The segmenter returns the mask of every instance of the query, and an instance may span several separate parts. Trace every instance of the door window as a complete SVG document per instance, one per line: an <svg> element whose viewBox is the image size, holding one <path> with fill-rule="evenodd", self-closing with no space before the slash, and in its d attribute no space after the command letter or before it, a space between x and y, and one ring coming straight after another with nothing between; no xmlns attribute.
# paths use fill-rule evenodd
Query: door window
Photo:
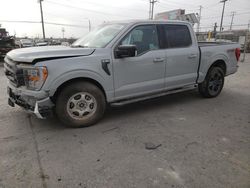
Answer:
<svg viewBox="0 0 250 188"><path fill-rule="evenodd" d="M131 31L129 32L121 42L120 44L123 45L136 45L137 49L137 55L139 55L151 50L159 49L159 44L158 39L156 26L154 25L146 25L142 26L138 26L136 27Z"/></svg>
<svg viewBox="0 0 250 188"><path fill-rule="evenodd" d="M183 25L174 25L170 24L168 25L164 25L164 28L166 39L167 44L165 46L168 48L174 48L187 47L191 45L192 43L192 42L189 30L187 26Z"/></svg>

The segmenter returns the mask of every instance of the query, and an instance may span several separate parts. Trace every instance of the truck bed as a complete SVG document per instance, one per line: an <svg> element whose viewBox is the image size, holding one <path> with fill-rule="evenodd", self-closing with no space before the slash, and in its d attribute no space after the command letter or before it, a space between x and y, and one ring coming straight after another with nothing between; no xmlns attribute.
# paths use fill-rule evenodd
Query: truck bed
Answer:
<svg viewBox="0 0 250 188"><path fill-rule="evenodd" d="M226 64L226 70L225 75L233 74L237 68L237 62L235 54L235 49L240 47L239 44L231 42L198 42L198 44L200 51L200 60L198 77L197 81L198 83L202 82L205 78L207 71L207 70L211 65L213 63L218 60L223 60Z"/></svg>

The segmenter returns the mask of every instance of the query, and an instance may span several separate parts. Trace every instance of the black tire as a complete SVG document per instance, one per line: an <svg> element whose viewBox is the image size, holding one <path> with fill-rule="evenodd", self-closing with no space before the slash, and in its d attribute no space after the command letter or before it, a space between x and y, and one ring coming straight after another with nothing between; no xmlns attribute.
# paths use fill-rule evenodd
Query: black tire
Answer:
<svg viewBox="0 0 250 188"><path fill-rule="evenodd" d="M60 92L56 100L56 106L55 108L56 114L60 121L68 126L75 128L85 127L93 125L99 121L103 116L105 111L106 105L106 101L103 92L96 86L88 82L82 81L78 81L67 86ZM82 116L80 114L87 108L93 111L89 112L84 112ZM87 97L91 99L91 104L88 104ZM90 108L92 104L92 109ZM83 109L84 107L85 105L85 109Z"/></svg>
<svg viewBox="0 0 250 188"><path fill-rule="evenodd" d="M223 69L219 67L211 67L208 72L204 81L198 85L198 87L200 94L204 97L208 98L212 98L218 96L221 92L222 89L224 85L224 79L225 75Z"/></svg>

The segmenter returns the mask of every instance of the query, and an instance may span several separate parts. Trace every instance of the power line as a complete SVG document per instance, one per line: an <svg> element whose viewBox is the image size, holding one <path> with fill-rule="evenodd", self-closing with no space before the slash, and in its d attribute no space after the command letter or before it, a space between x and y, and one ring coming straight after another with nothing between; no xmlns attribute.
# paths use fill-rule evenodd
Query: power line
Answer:
<svg viewBox="0 0 250 188"><path fill-rule="evenodd" d="M248 26L248 24L236 24L233 26L238 26L239 27L244 26ZM202 26L199 28L212 28L214 26ZM229 27L230 29L230 25L225 25L222 27Z"/></svg>
<svg viewBox="0 0 250 188"><path fill-rule="evenodd" d="M41 22L40 21L36 21L20 20L0 20L0 22L13 23L24 23L37 24L41 24ZM62 23L50 22L44 22L44 24L53 25L64 26L73 27L84 28L88 28L88 26L79 25L73 24L66 24Z"/></svg>
<svg viewBox="0 0 250 188"><path fill-rule="evenodd" d="M242 12L244 13L235 13L235 15L241 15L246 14L250 14L250 12L244 12L246 13Z"/></svg>
<svg viewBox="0 0 250 188"><path fill-rule="evenodd" d="M119 7L110 5L104 4L95 3L91 1L92 2L84 0L83 1L83 2L89 4L96 5L100 7L105 7L118 9L132 11L140 12L144 12L147 10L140 9L136 9L132 8L134 9L129 8ZM68 2L72 2L72 0L67 0Z"/></svg>
<svg viewBox="0 0 250 188"><path fill-rule="evenodd" d="M239 15L250 14L250 12L245 12L241 13L235 13L234 16ZM204 17L201 19L210 19L217 18L220 16L218 15L218 16L208 17ZM230 17L233 15L231 14L227 14L229 15L224 15L224 17Z"/></svg>
<svg viewBox="0 0 250 188"><path fill-rule="evenodd" d="M181 3L183 2L179 3L174 1L171 1L167 0L167 2L163 1L160 1L160 3L168 5L172 5L171 4L175 6L184 6L182 5L186 6L190 6L191 7L192 6L193 8L193 4Z"/></svg>
<svg viewBox="0 0 250 188"><path fill-rule="evenodd" d="M171 9L176 9L180 8L180 5L168 3L160 1L157 2L159 2L159 6L162 8ZM189 9L184 9L187 10L191 10ZM198 9L199 8L195 9L198 10ZM193 8L192 10L194 10Z"/></svg>
<svg viewBox="0 0 250 188"><path fill-rule="evenodd" d="M70 5L68 5L52 1L48 1L50 0L46 1L47 2L53 4L59 5L64 7L77 9L79 10L83 10L85 11L99 14L106 15L121 17L128 18L133 18L131 17L120 15L107 13L99 11L98 11L87 9L81 7L77 7Z"/></svg>
<svg viewBox="0 0 250 188"><path fill-rule="evenodd" d="M49 22L44 22L45 24L54 25L64 26L73 27L86 28L90 28L87 26L73 24L65 24L61 23Z"/></svg>
<svg viewBox="0 0 250 188"><path fill-rule="evenodd" d="M203 7L205 9L209 9L214 7L218 5L218 1L217 3L214 3L207 6Z"/></svg>
<svg viewBox="0 0 250 188"><path fill-rule="evenodd" d="M65 18L68 18L64 20L69 20L70 22L74 21L75 24L77 20L78 24L79 23L83 22L83 19L88 21L89 32L91 29L91 23L90 18L86 17L84 17L78 16L76 21L76 17L72 17L72 15L65 15L64 13ZM55 14L50 12L44 11L46 14L46 15L50 15L56 17L62 17L62 16L61 14ZM100 21L104 22L105 21L100 19Z"/></svg>

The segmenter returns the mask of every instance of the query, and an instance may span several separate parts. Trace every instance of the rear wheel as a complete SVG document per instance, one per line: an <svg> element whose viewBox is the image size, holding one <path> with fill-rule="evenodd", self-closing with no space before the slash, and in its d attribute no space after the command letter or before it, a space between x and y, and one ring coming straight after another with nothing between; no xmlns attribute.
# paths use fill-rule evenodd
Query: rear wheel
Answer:
<svg viewBox="0 0 250 188"><path fill-rule="evenodd" d="M69 126L77 128L89 126L94 124L100 120L103 115L105 110L106 104L105 98L103 92L96 86L88 82L77 82L67 86L62 90L57 98L56 103L56 113L60 121Z"/></svg>
<svg viewBox="0 0 250 188"><path fill-rule="evenodd" d="M205 80L201 83L200 83L198 87L199 89L200 94L204 97L210 98L215 97L219 95L224 85L224 71L219 67L211 67L206 76Z"/></svg>

